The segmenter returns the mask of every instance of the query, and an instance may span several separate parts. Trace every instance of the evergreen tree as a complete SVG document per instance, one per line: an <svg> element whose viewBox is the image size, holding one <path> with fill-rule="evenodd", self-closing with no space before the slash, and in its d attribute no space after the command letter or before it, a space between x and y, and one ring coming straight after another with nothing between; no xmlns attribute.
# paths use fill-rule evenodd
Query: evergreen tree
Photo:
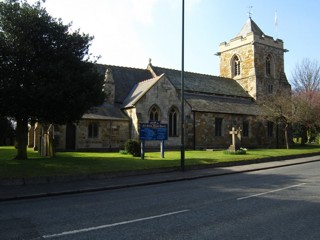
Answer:
<svg viewBox="0 0 320 240"><path fill-rule="evenodd" d="M40 2L30 5L26 1L12 0L0 1L0 115L13 118L16 122L16 138L18 146L17 159L27 159L27 154L26 150L27 146L28 122L33 121L62 124L78 120L90 107L100 104L104 98L104 93L102 92L103 76L98 73L94 63L90 60L89 47L93 37L78 31L70 32L71 25L64 25L60 19L56 19L49 15Z"/></svg>

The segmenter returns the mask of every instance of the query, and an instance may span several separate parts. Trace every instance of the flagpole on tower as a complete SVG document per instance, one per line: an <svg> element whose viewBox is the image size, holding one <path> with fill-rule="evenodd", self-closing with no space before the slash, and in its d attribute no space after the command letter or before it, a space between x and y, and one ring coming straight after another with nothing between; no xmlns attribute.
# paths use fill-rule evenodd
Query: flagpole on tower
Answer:
<svg viewBox="0 0 320 240"><path fill-rule="evenodd" d="M278 36L278 23L277 10L275 13L275 23L274 21L275 27L275 35L276 33L275 37L277 40Z"/></svg>
<svg viewBox="0 0 320 240"><path fill-rule="evenodd" d="M249 6L248 9L248 16L251 20L252 13L252 10L253 6Z"/></svg>

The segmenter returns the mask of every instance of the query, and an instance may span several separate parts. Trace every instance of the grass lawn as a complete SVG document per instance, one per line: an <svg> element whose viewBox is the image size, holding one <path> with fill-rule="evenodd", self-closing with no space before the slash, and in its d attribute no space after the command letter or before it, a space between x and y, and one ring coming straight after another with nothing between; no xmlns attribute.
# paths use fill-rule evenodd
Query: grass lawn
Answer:
<svg viewBox="0 0 320 240"><path fill-rule="evenodd" d="M24 177L47 176L74 175L96 173L116 172L137 170L163 168L176 167L180 166L180 151L171 151L165 152L165 158L162 159L159 152L146 152L144 161L140 157L135 157L118 153L65 152L58 152L54 158L46 158L42 157L36 152L29 150L28 155L29 159L24 161L13 159L17 151L12 147L0 147L0 178L13 178ZM292 149L258 149L248 150L246 155L235 155L225 154L224 151L185 151L185 165L203 165L224 162L259 159L261 158L300 154L320 152L320 145L313 145L311 146L299 147Z"/></svg>

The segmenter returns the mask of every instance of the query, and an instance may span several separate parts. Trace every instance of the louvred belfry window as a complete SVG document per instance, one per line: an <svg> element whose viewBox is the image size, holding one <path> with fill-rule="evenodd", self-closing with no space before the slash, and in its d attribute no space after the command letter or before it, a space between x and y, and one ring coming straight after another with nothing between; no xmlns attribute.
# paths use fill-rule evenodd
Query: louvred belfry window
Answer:
<svg viewBox="0 0 320 240"><path fill-rule="evenodd" d="M238 56L234 56L233 61L233 75L235 76L239 76L241 72L241 64L240 60Z"/></svg>

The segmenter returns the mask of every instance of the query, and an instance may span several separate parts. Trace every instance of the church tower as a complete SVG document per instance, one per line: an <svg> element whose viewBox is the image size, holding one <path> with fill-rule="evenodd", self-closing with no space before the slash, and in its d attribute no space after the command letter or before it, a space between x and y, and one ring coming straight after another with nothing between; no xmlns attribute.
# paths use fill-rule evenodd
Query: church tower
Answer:
<svg viewBox="0 0 320 240"><path fill-rule="evenodd" d="M272 37L265 35L255 22L249 16L249 18L237 36L228 42L220 43L218 55L220 56L220 76L234 79L256 100L263 96L270 94L275 94L280 89L291 89L291 87L287 80L284 70L284 53L289 50L284 49L283 41L279 39L274 40Z"/></svg>

